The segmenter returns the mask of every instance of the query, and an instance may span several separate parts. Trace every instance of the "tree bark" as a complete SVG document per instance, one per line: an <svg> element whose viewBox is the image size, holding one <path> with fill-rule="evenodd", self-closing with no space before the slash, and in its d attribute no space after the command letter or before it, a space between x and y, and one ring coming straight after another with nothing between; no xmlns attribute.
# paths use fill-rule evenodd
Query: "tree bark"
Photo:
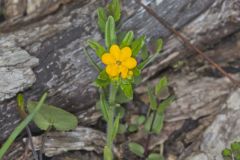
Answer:
<svg viewBox="0 0 240 160"><path fill-rule="evenodd" d="M16 126L19 121L18 114L16 110L16 102L15 97L18 92L23 91L27 99L37 99L46 91L50 92L47 103L55 105L76 114L80 120L80 124L85 125L96 122L100 115L93 107L98 97L97 90L91 83L97 75L96 71L90 66L83 53L83 48L87 48L86 41L88 39L102 40L101 35L97 29L96 16L96 8L101 5L100 1L94 0L78 0L66 5L46 16L37 15L33 18L28 17L31 15L24 16L13 22L10 19L0 25L1 34L0 41L0 68L2 80L0 80L1 91L0 106L0 141L4 140ZM240 29L240 0L171 0L155 1L151 0L146 2L153 7L158 14L180 31L192 42L204 50L212 47L225 38L231 36ZM144 71L144 76L145 80L150 78L159 73L162 69L183 57L187 57L191 51L187 51L182 44L152 17L147 13L134 1L123 0L123 8L122 31L132 29L137 35L146 34L148 38L155 38L162 37L165 41L164 50L157 60ZM5 64L6 61L12 62ZM174 109L174 105L170 108Z"/></svg>

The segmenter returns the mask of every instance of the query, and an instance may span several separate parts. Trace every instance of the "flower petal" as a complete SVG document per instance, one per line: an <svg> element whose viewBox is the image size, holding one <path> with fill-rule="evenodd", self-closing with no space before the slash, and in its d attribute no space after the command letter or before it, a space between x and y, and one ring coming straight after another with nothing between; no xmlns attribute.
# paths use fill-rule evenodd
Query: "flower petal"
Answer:
<svg viewBox="0 0 240 160"><path fill-rule="evenodd" d="M120 53L121 53L120 49L118 45L113 44L110 49L110 54L117 60L121 59L120 58Z"/></svg>
<svg viewBox="0 0 240 160"><path fill-rule="evenodd" d="M130 58L126 59L126 60L122 62L122 65L126 66L128 69L132 69L136 67L137 63L137 61L133 58Z"/></svg>
<svg viewBox="0 0 240 160"><path fill-rule="evenodd" d="M132 53L132 51L129 47L125 47L121 49L121 50L120 60L122 61L126 60L126 59L131 57Z"/></svg>
<svg viewBox="0 0 240 160"><path fill-rule="evenodd" d="M107 74L111 77L115 77L118 76L120 71L119 72L119 68L118 65L114 64L112 65L107 65L106 70Z"/></svg>
<svg viewBox="0 0 240 160"><path fill-rule="evenodd" d="M103 54L103 56L101 58L102 62L107 65L114 64L116 63L116 61L114 57L110 54L108 53L107 53Z"/></svg>
<svg viewBox="0 0 240 160"><path fill-rule="evenodd" d="M128 74L128 68L122 65L121 64L120 69L121 76L123 79L127 78Z"/></svg>

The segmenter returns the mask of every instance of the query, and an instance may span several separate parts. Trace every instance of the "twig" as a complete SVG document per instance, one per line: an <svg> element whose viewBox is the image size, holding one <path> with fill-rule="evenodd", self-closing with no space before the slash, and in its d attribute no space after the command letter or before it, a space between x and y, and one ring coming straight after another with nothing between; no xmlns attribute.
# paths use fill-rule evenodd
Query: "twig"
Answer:
<svg viewBox="0 0 240 160"><path fill-rule="evenodd" d="M182 34L175 29L167 22L161 17L157 15L154 11L154 10L147 6L142 3L141 0L134 0L138 3L151 15L161 24L169 30L183 42L188 48L193 50L203 58L206 60L218 70L222 75L226 77L234 84L238 87L240 87L240 82L236 80L223 69L220 65L215 62L205 54L198 48L189 42L189 40L185 38Z"/></svg>
<svg viewBox="0 0 240 160"><path fill-rule="evenodd" d="M44 145L47 137L47 133L51 130L51 127L49 127L45 132L42 137L41 146L40 151L39 155L40 153L39 158L40 160L44 160L43 159Z"/></svg>
<svg viewBox="0 0 240 160"><path fill-rule="evenodd" d="M26 129L28 136L29 143L32 149L32 153L35 160L38 160L38 156L35 149L33 144L31 131L28 125L26 128Z"/></svg>

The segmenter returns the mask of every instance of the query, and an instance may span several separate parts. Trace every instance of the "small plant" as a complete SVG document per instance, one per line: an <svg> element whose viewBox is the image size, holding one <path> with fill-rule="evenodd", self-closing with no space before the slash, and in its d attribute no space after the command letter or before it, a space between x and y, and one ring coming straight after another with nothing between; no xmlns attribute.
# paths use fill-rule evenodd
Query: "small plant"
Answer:
<svg viewBox="0 0 240 160"><path fill-rule="evenodd" d="M138 126L140 125L144 125L144 129L146 133L147 137L146 141L144 146L140 144L134 142L130 142L129 145L129 149L136 155L143 158L143 157L147 159L148 160L162 160L164 159L162 153L149 153L148 148L149 143L152 134L160 134L161 131L163 126L164 118L164 112L168 106L172 103L173 99L173 97L163 97L166 99L159 102L158 101L158 97L160 96L163 98L161 95L165 95L162 93L166 92L168 83L166 77L162 77L155 87L155 88L148 87L148 95L150 106L148 112L146 116L142 115L136 118L136 124L132 124L136 126L134 127L136 130L141 127Z"/></svg>
<svg viewBox="0 0 240 160"><path fill-rule="evenodd" d="M120 124L120 120L124 114L124 109L121 104L133 100L133 87L141 81L141 70L148 64L155 59L155 58L160 52L162 48L162 40L160 39L156 41L156 46L154 52L150 56L145 41L146 37L144 35L137 38L134 37L134 31L129 31L125 33L117 30L116 25L121 19L121 8L119 0L112 0L110 4L108 4L107 9L102 8L98 8L97 12L98 14L98 25L101 32L103 33L105 41L105 46L93 40L88 40L88 44L95 52L103 64L99 64L92 59L89 53L85 49L84 53L90 62L99 73L95 81L95 85L99 88L100 96L99 104L103 117L107 124L107 143L104 149L104 160L112 160L114 157L112 152L113 148L113 143L120 129L125 127ZM158 128L152 130L158 131L159 129L159 124L154 123ZM153 114L149 113L152 119L159 118L159 116L152 118ZM138 121L144 121L143 119Z"/></svg>
<svg viewBox="0 0 240 160"><path fill-rule="evenodd" d="M2 158L10 146L14 141L17 136L21 133L24 128L26 128L31 142L31 133L29 128L28 127L28 123L29 123L33 120L36 125L41 129L45 131L48 131L53 128L59 131L67 131L76 128L78 123L77 118L72 114L61 109L60 108L45 104L44 102L47 96L46 92L39 102L32 101L28 101L26 105L22 94L18 94L17 99L18 105L18 109L20 116L23 120L15 129L7 140L4 144L0 150L0 159L3 159ZM35 151L33 151L34 159L38 160L38 156L37 156ZM42 148L39 156L40 160L42 159ZM33 148L34 150L33 144L31 144Z"/></svg>
<svg viewBox="0 0 240 160"><path fill-rule="evenodd" d="M227 148L222 151L222 155L224 159L225 160L240 160L240 142L233 142L230 147L231 148Z"/></svg>

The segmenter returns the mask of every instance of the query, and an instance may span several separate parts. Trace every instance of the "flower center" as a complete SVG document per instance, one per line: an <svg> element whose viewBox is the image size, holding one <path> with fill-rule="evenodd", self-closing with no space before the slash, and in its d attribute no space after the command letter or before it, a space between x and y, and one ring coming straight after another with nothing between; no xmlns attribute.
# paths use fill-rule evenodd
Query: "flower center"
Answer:
<svg viewBox="0 0 240 160"><path fill-rule="evenodd" d="M118 65L121 65L121 61L116 61L117 66Z"/></svg>

